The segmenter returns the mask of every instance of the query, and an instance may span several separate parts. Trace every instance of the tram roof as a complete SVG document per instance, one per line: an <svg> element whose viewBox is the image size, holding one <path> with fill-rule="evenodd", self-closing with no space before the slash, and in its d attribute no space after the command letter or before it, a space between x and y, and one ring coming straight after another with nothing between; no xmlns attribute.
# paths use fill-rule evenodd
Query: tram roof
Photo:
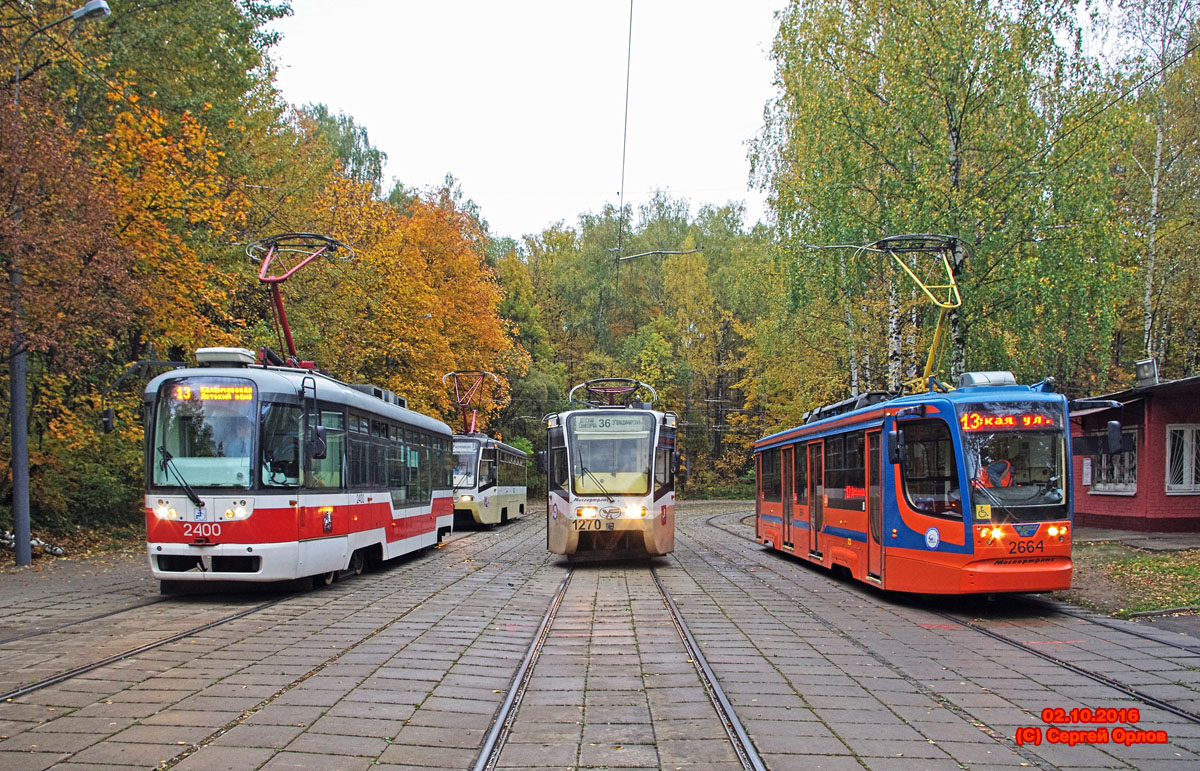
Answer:
<svg viewBox="0 0 1200 771"><path fill-rule="evenodd" d="M585 407L577 409L563 410L558 412L545 415L541 421L544 423L554 418L564 421L568 416L600 412L609 412L631 414L650 414L656 416L656 422L661 422L665 415L677 415L671 410L658 410L651 408L631 407L620 405L606 405L598 407Z"/></svg>
<svg viewBox="0 0 1200 771"><path fill-rule="evenodd" d="M756 440L755 449L764 449L803 436L818 436L838 429L875 421L882 422L883 418L905 407L929 404L938 401L948 402L952 405L990 401L1063 402L1066 398L1061 394L1044 390L1038 385L985 385L962 387L944 392L928 392L904 395L871 402L860 407L779 431Z"/></svg>
<svg viewBox="0 0 1200 771"><path fill-rule="evenodd" d="M484 442L490 446L499 447L527 458L527 453L520 449L507 444L482 433L477 432L472 434L454 434L453 440L471 440Z"/></svg>
<svg viewBox="0 0 1200 771"><path fill-rule="evenodd" d="M328 388L335 388L336 398L330 400L368 412L393 418L415 428L449 436L453 433L448 425L437 419L364 393L343 382L322 373L304 369L256 365L247 366L201 367L177 369L158 375L147 384L144 395L148 399L154 398L163 381L185 377L221 377L238 378L253 381L260 394L298 398L304 378L314 378L318 384L317 395L323 399L328 399ZM320 390L323 384L327 391Z"/></svg>

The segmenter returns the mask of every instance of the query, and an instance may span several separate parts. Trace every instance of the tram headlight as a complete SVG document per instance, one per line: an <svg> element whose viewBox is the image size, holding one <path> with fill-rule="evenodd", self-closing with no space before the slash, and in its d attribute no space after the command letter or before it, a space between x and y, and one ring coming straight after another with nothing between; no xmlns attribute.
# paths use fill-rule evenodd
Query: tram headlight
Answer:
<svg viewBox="0 0 1200 771"><path fill-rule="evenodd" d="M240 520L245 519L251 514L251 509L245 500L234 502L224 510L223 515L225 520Z"/></svg>
<svg viewBox="0 0 1200 771"><path fill-rule="evenodd" d="M1048 535L1053 537L1059 535L1059 527L1051 525L1048 529Z"/></svg>
<svg viewBox="0 0 1200 771"><path fill-rule="evenodd" d="M160 519L178 519L178 513L176 509L170 506L169 502L164 500L158 500L153 510L156 517Z"/></svg>
<svg viewBox="0 0 1200 771"><path fill-rule="evenodd" d="M460 497L460 501L465 502L471 502L474 500L474 496L471 494L462 494Z"/></svg>
<svg viewBox="0 0 1200 771"><path fill-rule="evenodd" d="M577 508L576 513L579 518L592 519L598 517L599 511L597 507L589 506Z"/></svg>
<svg viewBox="0 0 1200 771"><path fill-rule="evenodd" d="M647 512L645 507L637 504L628 504L623 509L623 514L625 518L635 519L636 518L645 517Z"/></svg>

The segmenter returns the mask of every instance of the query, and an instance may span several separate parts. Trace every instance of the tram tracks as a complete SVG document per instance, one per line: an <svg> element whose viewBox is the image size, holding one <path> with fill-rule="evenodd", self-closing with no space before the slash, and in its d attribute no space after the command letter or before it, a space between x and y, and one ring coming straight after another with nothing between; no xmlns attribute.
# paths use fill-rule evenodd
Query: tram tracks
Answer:
<svg viewBox="0 0 1200 771"><path fill-rule="evenodd" d="M927 612L1054 664L1093 681L1114 689L1145 704L1158 708L1190 722L1200 724L1200 714L1160 698L1101 673L1072 663L996 631L946 612L927 608L923 608ZM1161 639L1112 625L1102 623L1084 616L1067 612L1061 614L1089 622L1101 627L1129 633L1147 640L1190 653L1198 653L1192 646ZM832 630L836 629L812 610L779 590L771 583L752 573L742 570L748 575L791 601L821 623ZM746 541L745 535L713 522L718 518L729 513L720 513L707 518L706 525L719 529L741 540ZM868 595L858 587L846 585L830 576L822 576L841 591L852 592L861 598ZM722 556L725 561L740 570L736 564Z"/></svg>
<svg viewBox="0 0 1200 771"><path fill-rule="evenodd" d="M720 685L717 676L703 655L701 647L696 641L655 568L651 568L650 572L669 612L678 633L719 717L742 766L749 771L765 771L766 767L758 753L754 744Z"/></svg>
<svg viewBox="0 0 1200 771"><path fill-rule="evenodd" d="M161 639L141 645L47 676L0 693L0 702L8 702L81 676L110 665L125 661L152 650L177 642L262 611L294 598L306 596L305 592L290 593L167 636ZM0 646L62 631L154 605L170 602L175 598L157 597L149 600L70 622L48 629L34 631L0 641ZM441 548L443 552L454 553L467 547L458 544L473 539L455 539Z"/></svg>
<svg viewBox="0 0 1200 771"><path fill-rule="evenodd" d="M738 717L732 703L723 691L716 674L703 655L702 649L696 640L658 572L653 566L649 571L660 597L691 663L713 706L740 763L748 771L767 771L765 766L751 738ZM577 566L568 566L558 590L549 602L547 610L513 678L505 698L493 720L491 729L479 751L471 771L484 771L495 768L499 762L507 739L540 654L553 625Z"/></svg>
<svg viewBox="0 0 1200 771"><path fill-rule="evenodd" d="M476 771L493 768L498 761L537 660L570 583L575 568L568 566L558 589L552 598L540 625L531 642L515 675L472 768Z"/></svg>
<svg viewBox="0 0 1200 771"><path fill-rule="evenodd" d="M74 678L92 671L133 657L149 651L253 614L282 602L285 598L279 598L242 611L141 646L51 676L0 694L0 701L9 701L45 688Z"/></svg>

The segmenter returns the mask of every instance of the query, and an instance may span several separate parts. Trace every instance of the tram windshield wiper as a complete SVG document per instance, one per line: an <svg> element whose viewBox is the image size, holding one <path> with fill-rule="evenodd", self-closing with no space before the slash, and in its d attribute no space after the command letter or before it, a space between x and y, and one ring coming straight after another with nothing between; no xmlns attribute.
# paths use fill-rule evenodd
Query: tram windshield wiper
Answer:
<svg viewBox="0 0 1200 771"><path fill-rule="evenodd" d="M585 474L593 481L610 503L614 503L616 501L606 489L598 477L589 469L584 464L580 463L580 467Z"/></svg>
<svg viewBox="0 0 1200 771"><path fill-rule="evenodd" d="M180 483L187 497L199 508L203 508L203 501L182 475L173 461L173 457L166 448L165 445L161 445L157 448L163 457L162 464L163 471L170 471Z"/></svg>
<svg viewBox="0 0 1200 771"><path fill-rule="evenodd" d="M997 496L986 486L977 482L973 482L972 488L981 492L988 498L992 505L999 508L1008 518L1006 521L1012 522L1019 521L1017 516L1011 510L1008 506L1001 502Z"/></svg>

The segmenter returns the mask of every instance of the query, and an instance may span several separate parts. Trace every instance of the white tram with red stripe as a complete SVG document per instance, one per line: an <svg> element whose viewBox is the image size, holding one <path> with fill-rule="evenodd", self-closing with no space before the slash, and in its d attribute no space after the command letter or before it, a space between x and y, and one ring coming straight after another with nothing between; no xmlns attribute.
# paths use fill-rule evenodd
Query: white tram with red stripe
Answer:
<svg viewBox="0 0 1200 771"><path fill-rule="evenodd" d="M258 364L253 353L245 349L211 348L196 352L201 367L176 370L157 377L146 386L146 518L149 561L154 575L168 592L189 581L273 582L313 577L317 583L328 583L344 573L437 544L453 528L452 430L439 420L408 410L401 398L373 386L350 386L310 369Z"/></svg>

